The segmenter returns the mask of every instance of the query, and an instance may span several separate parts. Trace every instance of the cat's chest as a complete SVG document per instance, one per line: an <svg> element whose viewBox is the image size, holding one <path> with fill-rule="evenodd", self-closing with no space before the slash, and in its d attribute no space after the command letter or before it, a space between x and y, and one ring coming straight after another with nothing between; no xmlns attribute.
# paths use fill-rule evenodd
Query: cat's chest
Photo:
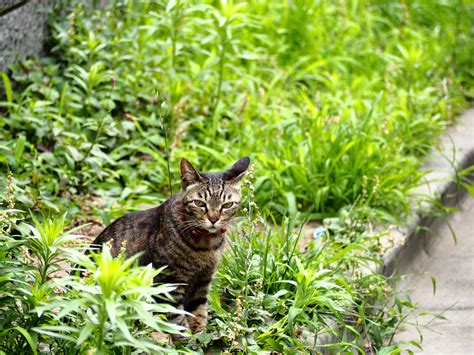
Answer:
<svg viewBox="0 0 474 355"><path fill-rule="evenodd" d="M173 265L196 271L214 269L220 259L222 252L224 243L220 240L192 239L185 239L189 237L179 235L173 231L169 231L164 233L160 233L157 237L157 243L154 244L153 250L149 250L153 256L154 261L160 264L164 264Z"/></svg>
<svg viewBox="0 0 474 355"><path fill-rule="evenodd" d="M214 270L216 267L220 259L221 253L220 251L213 250L211 251L189 251L183 255L177 260L175 260L175 263L185 265L189 269L196 273L200 273L204 270Z"/></svg>
<svg viewBox="0 0 474 355"><path fill-rule="evenodd" d="M175 251L179 255L184 254L212 261L218 258L225 244L225 237L223 234L214 236L194 236L191 230L183 232L171 226L169 226L163 230L159 231L157 237L159 246L166 249Z"/></svg>

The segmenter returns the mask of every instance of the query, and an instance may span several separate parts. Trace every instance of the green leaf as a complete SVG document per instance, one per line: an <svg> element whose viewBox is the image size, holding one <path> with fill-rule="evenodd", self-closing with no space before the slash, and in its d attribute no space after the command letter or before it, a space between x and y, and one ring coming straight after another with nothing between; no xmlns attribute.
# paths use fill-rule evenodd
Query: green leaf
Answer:
<svg viewBox="0 0 474 355"><path fill-rule="evenodd" d="M61 310L60 311L57 315L57 319L60 319L75 312L82 306L86 303L86 299L77 299L73 300L69 300L62 302L61 306L62 306Z"/></svg>
<svg viewBox="0 0 474 355"><path fill-rule="evenodd" d="M296 198L293 192L286 192L285 195L287 200L288 208L288 212L290 216L290 217L294 218L295 217L297 213Z"/></svg>
<svg viewBox="0 0 474 355"><path fill-rule="evenodd" d="M423 351L423 349L419 342L412 340L411 339L408 343L414 346L420 350L421 351Z"/></svg>
<svg viewBox="0 0 474 355"><path fill-rule="evenodd" d="M30 347L35 355L37 355L37 346L35 341L28 332L27 330L19 326L17 326L15 327L10 329L14 329L21 333L25 338L30 346Z"/></svg>
<svg viewBox="0 0 474 355"><path fill-rule="evenodd" d="M115 300L107 298L105 300L105 307L109 318L111 323L114 324L118 322L118 308L119 304L115 302Z"/></svg>
<svg viewBox="0 0 474 355"><path fill-rule="evenodd" d="M289 309L288 316L288 328L291 335L295 334L294 333L294 323L295 319L298 315L302 313L303 310L300 308L292 307Z"/></svg>
<svg viewBox="0 0 474 355"><path fill-rule="evenodd" d="M436 293L436 278L433 276L431 276L431 280L433 289L433 295L437 294Z"/></svg>
<svg viewBox="0 0 474 355"><path fill-rule="evenodd" d="M170 2L169 0L165 11L168 12L169 12L174 8L176 4L176 0L170 0Z"/></svg>
<svg viewBox="0 0 474 355"><path fill-rule="evenodd" d="M41 327L34 328L35 331L39 333L47 335L52 337L66 340L75 343L77 338L66 334L70 334L72 332L78 332L77 328L62 326L43 326Z"/></svg>
<svg viewBox="0 0 474 355"><path fill-rule="evenodd" d="M7 102L10 104L12 104L13 100L13 96L10 79L9 78L6 73L2 72L0 72L0 76L1 75L3 80L3 84L5 92L7 98Z"/></svg>
<svg viewBox="0 0 474 355"><path fill-rule="evenodd" d="M211 342L213 338L213 334L211 333L199 333L195 335L196 339L198 339L200 343L206 346L207 345Z"/></svg>
<svg viewBox="0 0 474 355"><path fill-rule="evenodd" d="M76 342L77 345L80 345L87 340L92 333L94 329L96 326L92 323L87 323L82 329L80 332Z"/></svg>
<svg viewBox="0 0 474 355"><path fill-rule="evenodd" d="M462 185L468 192L471 196L472 197L474 197L474 186L468 183L462 183Z"/></svg>
<svg viewBox="0 0 474 355"><path fill-rule="evenodd" d="M20 162L20 160L23 154L26 141L26 139L24 135L20 135L17 139L15 147L15 151L14 156L15 154L15 160L18 162Z"/></svg>

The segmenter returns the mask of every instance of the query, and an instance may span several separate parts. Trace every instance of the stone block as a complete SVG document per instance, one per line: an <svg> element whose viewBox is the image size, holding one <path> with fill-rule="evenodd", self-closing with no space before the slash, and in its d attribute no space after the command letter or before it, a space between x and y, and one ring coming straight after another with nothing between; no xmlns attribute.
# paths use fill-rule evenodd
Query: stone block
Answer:
<svg viewBox="0 0 474 355"><path fill-rule="evenodd" d="M54 0L41 0L22 2L2 0L0 3L0 8L13 5L21 5L13 8L10 12L9 10L0 15L0 71L5 71L11 63L21 60L30 55L40 55L43 49L43 43L47 30L47 26L48 14L52 7Z"/></svg>
<svg viewBox="0 0 474 355"><path fill-rule="evenodd" d="M0 0L0 13L2 13L15 6L25 1L21 0Z"/></svg>

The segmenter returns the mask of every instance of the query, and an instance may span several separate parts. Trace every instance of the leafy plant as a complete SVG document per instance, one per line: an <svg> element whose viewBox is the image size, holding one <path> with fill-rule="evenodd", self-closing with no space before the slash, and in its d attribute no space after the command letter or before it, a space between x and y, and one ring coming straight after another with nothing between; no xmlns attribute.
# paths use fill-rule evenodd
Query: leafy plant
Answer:
<svg viewBox="0 0 474 355"><path fill-rule="evenodd" d="M113 259L108 246L104 245L101 253L94 253L89 257L73 249L68 250L68 260L84 268L89 276L84 278L79 275L74 275L56 280L57 286L63 290L62 295L36 309L37 313L49 313L56 322L52 324L45 324L35 328L37 332L55 339L64 339L73 348L85 350L92 349L98 353L105 353L118 348L123 353L129 353L133 350L166 352L165 334L181 332L182 328L167 322L164 314L178 312L175 308L164 303L155 303L161 299L165 301L168 294L174 287L170 285L153 285L153 279L161 270L154 270L151 265L144 267L135 267L137 256L127 259L122 255ZM151 337L153 331L162 334L161 340L162 344L156 343Z"/></svg>
<svg viewBox="0 0 474 355"><path fill-rule="evenodd" d="M412 306L389 289L387 280L367 267L380 260L379 236L368 227L374 221L402 222L416 200L410 191L422 181L421 163L440 135L472 97L472 40L470 34L473 5L459 0L397 1L253 1L185 1L135 0L88 7L78 0L60 4L64 15L52 18L48 57L25 60L1 75L5 101L0 102L0 185L7 187L4 210L1 215L0 277L2 310L0 336L1 349L38 352L48 342L54 350L143 351L170 350L149 340L151 330L179 331L157 316L138 322L142 311L162 313L172 311L161 304L150 304L150 297L166 293L168 286L151 288L152 270L132 267L133 261L114 261L105 248L102 255L80 256L62 229L68 222L64 216L39 222L40 217L30 217L35 226L25 227L29 217L15 209L32 211L32 216L67 213L74 226L90 220L106 224L127 211L163 202L171 191L179 190L178 161L183 155L205 170L224 167L238 156L250 155L256 166L254 192L247 202L260 206L259 228L254 223L254 205L247 205L251 217L232 235L233 243L220 268L210 299L213 307L209 333L200 334L182 352L216 348L232 351L258 351L290 348L297 351L312 350L314 334L332 333L338 342L326 346L335 351L400 351L389 339ZM299 251L301 238L294 230L309 218L327 222L328 233L310 243L306 252ZM82 281L77 276L53 277L65 262L81 264L92 273ZM137 304L131 287L142 279L143 296ZM113 269L121 276L116 279L106 272ZM271 229L268 224L285 226Z"/></svg>
<svg viewBox="0 0 474 355"><path fill-rule="evenodd" d="M42 224L32 215L34 226L22 222L21 211L10 209L0 211L1 232L0 261L0 302L2 309L0 320L0 350L37 353L47 348L54 352L94 349L98 354L117 348L126 353L134 349L165 352L173 351L165 347L166 334L181 332L182 328L167 322L165 315L178 311L165 303L169 293L174 285L153 285L153 279L162 270L156 270L151 267L135 267L137 256L126 260L124 255L113 259L106 244L101 253L93 253L91 257L83 254L83 248L78 249L74 228L65 233L66 215L53 219L45 219ZM69 274L67 270L76 264L87 269L88 277L83 277L79 274ZM161 344L151 338L153 331L161 333ZM14 227L22 233L10 235Z"/></svg>
<svg viewBox="0 0 474 355"><path fill-rule="evenodd" d="M278 351L320 351L327 349L337 351L372 351L390 346L399 351L400 347L391 345L391 336L405 319L406 313L416 308L408 299L400 298L390 285L388 279L372 271L374 265L380 262L375 248L381 235L364 232L364 221L348 215L327 222L328 231L316 239L302 241L301 231L288 221L279 229L261 224L266 222L250 217L231 236L231 249L225 254L210 295L211 319L209 333L197 334L194 349L204 348L208 351L220 350L250 352L269 350Z"/></svg>
<svg viewBox="0 0 474 355"><path fill-rule="evenodd" d="M123 198L119 191L131 189L126 201L132 209L145 195L150 202L158 200L152 194L167 195L164 125L169 136L171 173L176 174L177 161L184 152L206 168L230 162L232 155L251 154L258 165L257 204L267 206L279 219L289 209L293 216L299 210L316 219L333 216L376 186L378 192L366 200L376 218L391 221L400 220L411 204L409 190L420 182L420 158L428 151L461 106L470 76L464 68L467 62L462 55L473 44L465 39L466 18L462 16L433 16L440 7L445 14L460 13L458 2L433 1L407 4L376 2L369 6L364 2L283 3L263 2L205 4L189 2L132 1L125 5L114 3L102 10L85 8L81 3L75 4L66 20L54 24L52 53L61 53L61 57L49 58L43 64L30 62L14 69L14 79L27 87L22 94L9 91L6 106L9 118L2 123L3 132L8 132L3 149L18 179L24 181L26 192L19 198L31 209L56 208L59 201L73 213L88 192L101 195L110 206ZM31 170L36 173L34 182L44 193L25 185ZM27 138L23 150L14 148L16 134ZM112 95L108 83L112 75L117 79ZM9 79L3 74L4 87L9 87ZM460 4L468 12L473 10L468 4ZM454 71L447 70L452 61Z"/></svg>

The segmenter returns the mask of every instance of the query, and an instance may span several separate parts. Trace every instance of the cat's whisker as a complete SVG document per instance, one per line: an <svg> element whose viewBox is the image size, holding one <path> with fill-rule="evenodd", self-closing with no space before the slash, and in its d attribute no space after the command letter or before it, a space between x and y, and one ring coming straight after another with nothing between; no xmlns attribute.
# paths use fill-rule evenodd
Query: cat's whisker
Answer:
<svg viewBox="0 0 474 355"><path fill-rule="evenodd" d="M196 228L200 228L200 226L199 226L194 223L190 221L185 221L180 225L178 226L178 230L182 233L186 233Z"/></svg>

